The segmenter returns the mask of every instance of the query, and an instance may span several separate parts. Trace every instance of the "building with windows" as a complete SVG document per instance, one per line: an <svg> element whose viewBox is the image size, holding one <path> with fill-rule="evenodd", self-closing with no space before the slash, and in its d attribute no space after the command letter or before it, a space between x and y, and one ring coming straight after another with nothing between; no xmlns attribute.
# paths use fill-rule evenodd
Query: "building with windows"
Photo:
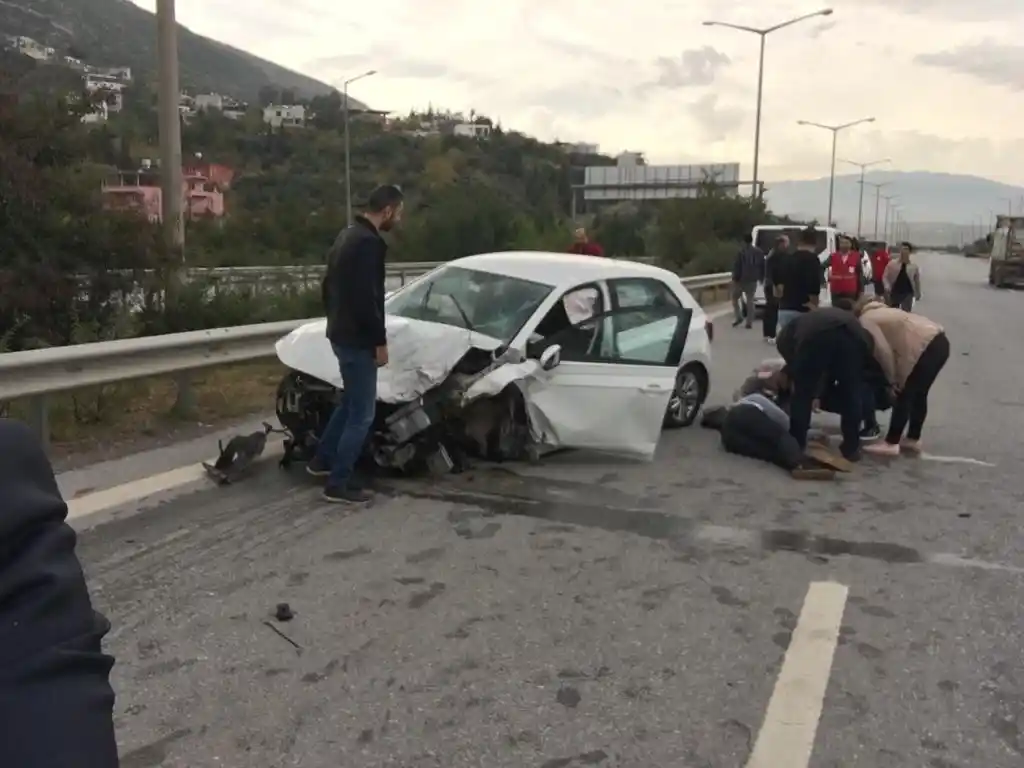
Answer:
<svg viewBox="0 0 1024 768"><path fill-rule="evenodd" d="M264 122L273 127L303 127L306 122L306 107L302 105L290 105L286 106L278 105L269 105L263 109L263 118Z"/></svg>

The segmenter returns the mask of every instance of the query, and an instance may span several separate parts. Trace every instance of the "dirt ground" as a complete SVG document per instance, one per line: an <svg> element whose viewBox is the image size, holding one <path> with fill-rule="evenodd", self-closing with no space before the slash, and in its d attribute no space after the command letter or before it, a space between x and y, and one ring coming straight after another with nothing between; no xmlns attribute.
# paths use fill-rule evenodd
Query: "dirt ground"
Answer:
<svg viewBox="0 0 1024 768"><path fill-rule="evenodd" d="M177 387L173 378L159 377L82 390L50 398L51 444L50 454L58 471L158 447L180 440L197 437L254 414L273 413L277 386L285 370L278 362L259 361L199 371L192 376L194 407L186 414L176 413ZM16 418L27 418L27 403L16 401L10 404L6 415Z"/></svg>

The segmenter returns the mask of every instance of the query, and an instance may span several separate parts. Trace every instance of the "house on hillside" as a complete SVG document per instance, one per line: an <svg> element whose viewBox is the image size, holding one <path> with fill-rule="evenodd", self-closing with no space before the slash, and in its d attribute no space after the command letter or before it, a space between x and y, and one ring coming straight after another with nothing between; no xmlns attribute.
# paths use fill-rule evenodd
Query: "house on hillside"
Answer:
<svg viewBox="0 0 1024 768"><path fill-rule="evenodd" d="M263 121L272 127L295 128L304 126L307 118L306 107L302 105L269 105L263 109Z"/></svg>
<svg viewBox="0 0 1024 768"><path fill-rule="evenodd" d="M96 74L86 74L84 78L84 86L87 93L92 94L99 92L104 94L110 113L119 113L123 108L123 93L127 84L112 76Z"/></svg>
<svg viewBox="0 0 1024 768"><path fill-rule="evenodd" d="M490 137L493 129L489 123L477 122L472 122L468 123L458 123L453 126L453 133L455 136L472 138L477 139L486 139Z"/></svg>
<svg viewBox="0 0 1024 768"><path fill-rule="evenodd" d="M144 160L143 167L137 171L117 173L115 178L103 184L102 193L105 207L112 210L136 210L153 223L162 221L162 191L159 173L155 171ZM221 218L226 214L224 194L212 180L193 168L184 168L183 173L182 193L183 213L186 220L205 218Z"/></svg>
<svg viewBox="0 0 1024 768"><path fill-rule="evenodd" d="M22 54L30 57L39 61L51 61L56 55L56 50L52 47L46 46L29 37L22 36L8 37L8 42L12 48Z"/></svg>
<svg viewBox="0 0 1024 768"><path fill-rule="evenodd" d="M220 164L205 162L197 158L195 161L185 164L183 170L185 176L201 177L206 179L217 188L221 190L230 189L236 172L230 167Z"/></svg>
<svg viewBox="0 0 1024 768"><path fill-rule="evenodd" d="M95 105L93 110L82 117L82 122L86 124L102 124L108 122L110 112L108 103L104 100Z"/></svg>

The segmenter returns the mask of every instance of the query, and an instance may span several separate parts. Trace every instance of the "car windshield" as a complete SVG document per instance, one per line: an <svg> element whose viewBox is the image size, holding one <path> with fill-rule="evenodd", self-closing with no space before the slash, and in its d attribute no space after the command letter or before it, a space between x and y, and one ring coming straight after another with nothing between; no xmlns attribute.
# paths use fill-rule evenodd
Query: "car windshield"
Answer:
<svg viewBox="0 0 1024 768"><path fill-rule="evenodd" d="M444 266L392 295L386 302L386 310L388 314L470 329L507 343L511 341L552 290L552 286L513 277L454 266Z"/></svg>

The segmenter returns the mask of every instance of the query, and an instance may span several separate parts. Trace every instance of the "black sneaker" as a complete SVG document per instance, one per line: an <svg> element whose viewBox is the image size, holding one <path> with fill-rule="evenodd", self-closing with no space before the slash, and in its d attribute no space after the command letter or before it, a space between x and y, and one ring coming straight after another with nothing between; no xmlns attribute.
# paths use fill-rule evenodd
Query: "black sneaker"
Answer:
<svg viewBox="0 0 1024 768"><path fill-rule="evenodd" d="M854 451L841 450L840 452L843 458L847 461L852 463L856 463L860 462L862 458L862 454L859 448Z"/></svg>
<svg viewBox="0 0 1024 768"><path fill-rule="evenodd" d="M318 478L327 477L331 471L331 467L318 456L314 456L307 464L306 471L310 476Z"/></svg>
<svg viewBox="0 0 1024 768"><path fill-rule="evenodd" d="M865 427L860 433L860 440L866 442L874 442L881 438L882 435L880 426L876 425L869 427Z"/></svg>
<svg viewBox="0 0 1024 768"><path fill-rule="evenodd" d="M732 327L737 327L743 323L744 321L741 319L737 319L733 321Z"/></svg>
<svg viewBox="0 0 1024 768"><path fill-rule="evenodd" d="M372 495L363 490L349 487L342 488L326 487L323 492L322 496L325 501L332 503L339 503L360 504L369 502L372 498Z"/></svg>

